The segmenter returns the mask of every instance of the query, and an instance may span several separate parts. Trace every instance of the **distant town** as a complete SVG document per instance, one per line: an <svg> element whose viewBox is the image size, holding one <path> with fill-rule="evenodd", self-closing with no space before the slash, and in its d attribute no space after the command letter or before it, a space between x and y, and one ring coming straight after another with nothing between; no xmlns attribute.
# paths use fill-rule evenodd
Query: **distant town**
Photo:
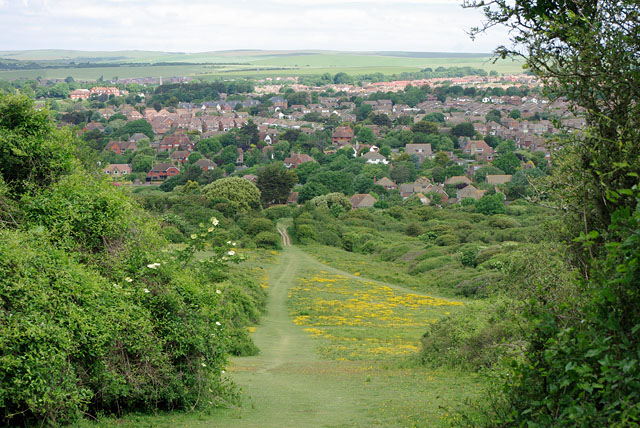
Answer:
<svg viewBox="0 0 640 428"><path fill-rule="evenodd" d="M55 112L60 126L71 126L99 153L98 160L102 173L114 180L114 184L161 184L167 190L194 180L203 185L233 173L255 182L257 166L276 161L295 169L306 163L316 163L328 156L345 155L349 160L382 167L378 172L356 183L357 173L351 177L355 185L329 186L313 191L303 181L291 192L289 203L302 202L325 191L339 190L354 197L354 207L373 206L379 199L382 190L400 200L414 197L426 204L460 202L465 198L480 199L487 190L507 186L515 173L525 174L527 169L545 170L552 152L548 137L584 127L584 120L571 114L563 99L549 100L543 96L541 83L530 75L480 75L371 82L356 82L343 72L326 78L327 84L313 86L302 83L298 77L268 78L252 81L199 82L187 77L126 79L112 82L76 82L72 79L41 81L39 85L50 88L49 105Z"/></svg>

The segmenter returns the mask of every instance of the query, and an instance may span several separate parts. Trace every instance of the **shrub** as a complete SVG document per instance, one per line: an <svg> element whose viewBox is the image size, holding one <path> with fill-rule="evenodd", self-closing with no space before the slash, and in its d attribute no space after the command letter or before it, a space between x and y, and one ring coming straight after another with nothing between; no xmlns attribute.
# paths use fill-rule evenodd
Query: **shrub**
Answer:
<svg viewBox="0 0 640 428"><path fill-rule="evenodd" d="M459 258L460 261L463 266L475 268L477 264L477 248L474 246L466 246L463 250Z"/></svg>
<svg viewBox="0 0 640 428"><path fill-rule="evenodd" d="M260 190L251 182L242 178L236 177L227 177L213 182L205 186L202 190L202 194L212 201L221 198L228 200L236 211L247 211L260 209Z"/></svg>
<svg viewBox="0 0 640 428"><path fill-rule="evenodd" d="M280 238L278 234L271 232L261 232L255 236L254 241L258 248L268 248L281 249Z"/></svg>
<svg viewBox="0 0 640 428"><path fill-rule="evenodd" d="M167 226L162 229L162 231L164 236L169 242L174 243L180 243L184 242L185 238L183 234L174 226Z"/></svg>
<svg viewBox="0 0 640 428"><path fill-rule="evenodd" d="M439 246L449 246L456 245L460 243L460 239L456 235L452 234L447 234L439 236L435 241L435 244Z"/></svg>
<svg viewBox="0 0 640 428"><path fill-rule="evenodd" d="M171 269L160 263L156 269L142 267L133 279L108 280L51 245L44 235L0 231L0 312L12 316L0 318L3 333L0 338L2 380L0 394L5 421L11 425L39 421L54 425L70 422L85 412L185 408L198 404L198 396L213 400L221 393L220 374L226 353L224 328L215 324L219 319L219 299L214 286L195 282L193 273Z"/></svg>
<svg viewBox="0 0 640 428"><path fill-rule="evenodd" d="M274 205L264 210L263 213L266 217L273 221L283 218L292 217L292 210L290 206L284 205Z"/></svg>
<svg viewBox="0 0 640 428"><path fill-rule="evenodd" d="M497 214L491 217L488 222L490 226L495 227L502 229L520 227L520 224L516 220L504 215Z"/></svg>
<svg viewBox="0 0 640 428"><path fill-rule="evenodd" d="M520 342L519 327L516 316L512 310L513 302L499 302L488 305L480 303L468 304L462 310L441 319L437 322L429 326L422 339L422 347L419 357L423 364L433 367L450 366L476 370L493 366L502 356L511 354L515 343Z"/></svg>
<svg viewBox="0 0 640 428"><path fill-rule="evenodd" d="M409 223L406 227L405 232L408 236L414 236L412 237L419 236L422 232L422 228L418 223L412 222L413 223Z"/></svg>
<svg viewBox="0 0 640 428"><path fill-rule="evenodd" d="M262 232L274 232L275 226L272 221L266 218L252 218L249 222L245 232L251 236L257 235Z"/></svg>

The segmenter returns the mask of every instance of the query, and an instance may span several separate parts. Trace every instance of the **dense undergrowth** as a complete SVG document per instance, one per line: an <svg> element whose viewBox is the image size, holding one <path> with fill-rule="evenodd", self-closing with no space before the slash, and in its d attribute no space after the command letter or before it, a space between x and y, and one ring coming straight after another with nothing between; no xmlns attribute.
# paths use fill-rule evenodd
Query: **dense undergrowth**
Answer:
<svg viewBox="0 0 640 428"><path fill-rule="evenodd" d="M230 270L228 264L241 260L215 216L202 217L182 245L170 245L162 235L160 225L125 192L84 170L74 155L74 139L67 131L57 131L45 110L36 111L25 97L0 95L0 331L0 404L2 423L12 426L38 424L59 425L90 415L169 409L189 409L226 404L235 400L235 389L221 377L229 352L248 354L257 352L244 331L247 324L255 322L264 306L265 293L253 273L239 269Z"/></svg>

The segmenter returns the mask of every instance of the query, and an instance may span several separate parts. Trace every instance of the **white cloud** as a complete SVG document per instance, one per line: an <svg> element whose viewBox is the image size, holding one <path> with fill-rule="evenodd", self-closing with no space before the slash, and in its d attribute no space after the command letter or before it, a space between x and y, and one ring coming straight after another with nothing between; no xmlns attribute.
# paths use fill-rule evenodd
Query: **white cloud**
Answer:
<svg viewBox="0 0 640 428"><path fill-rule="evenodd" d="M0 0L2 11L0 15L0 45L5 49L59 48L87 50L113 50L132 49L186 51L190 52L244 48L273 49L380 50L487 52L506 41L506 32L497 30L473 43L464 31L482 22L480 11L461 9L458 0L323 0L267 0L213 1L195 0Z"/></svg>

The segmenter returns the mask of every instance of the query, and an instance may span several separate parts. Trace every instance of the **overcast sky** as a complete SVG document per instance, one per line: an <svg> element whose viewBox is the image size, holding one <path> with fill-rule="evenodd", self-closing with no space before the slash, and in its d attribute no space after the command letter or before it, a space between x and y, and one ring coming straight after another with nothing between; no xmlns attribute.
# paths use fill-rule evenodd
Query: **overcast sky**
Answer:
<svg viewBox="0 0 640 428"><path fill-rule="evenodd" d="M129 49L195 52L236 49L316 49L362 51L379 50L457 52L491 52L497 45L506 43L506 32L497 30L472 42L465 32L483 20L479 11L461 9L459 0L154 0L0 0L0 50L44 49L111 50Z"/></svg>

